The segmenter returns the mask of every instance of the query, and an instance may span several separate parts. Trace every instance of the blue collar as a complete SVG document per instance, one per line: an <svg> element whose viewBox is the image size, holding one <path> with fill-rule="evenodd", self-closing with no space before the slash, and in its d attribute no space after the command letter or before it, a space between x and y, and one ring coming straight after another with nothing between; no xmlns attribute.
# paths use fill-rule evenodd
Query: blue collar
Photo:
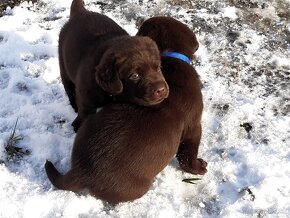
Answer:
<svg viewBox="0 0 290 218"><path fill-rule="evenodd" d="M176 58L186 62L186 63L190 64L190 59L186 56L180 53L176 52L164 52L162 55L162 56Z"/></svg>

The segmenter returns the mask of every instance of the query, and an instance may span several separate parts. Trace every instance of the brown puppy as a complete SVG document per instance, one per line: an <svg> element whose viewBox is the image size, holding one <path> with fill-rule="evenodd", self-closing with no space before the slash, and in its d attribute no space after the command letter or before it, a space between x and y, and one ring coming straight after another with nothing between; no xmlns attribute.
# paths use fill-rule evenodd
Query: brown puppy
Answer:
<svg viewBox="0 0 290 218"><path fill-rule="evenodd" d="M97 107L100 107L113 100L109 96L113 95L115 100L134 102L141 105L153 105L158 103L168 96L168 86L164 79L160 69L160 55L155 42L148 37L140 37L142 36L131 37L117 24L112 20L106 16L85 10L83 0L73 0L71 7L71 12L69 21L65 24L60 33L59 38L59 56L60 72L63 84L72 106L79 113L73 124L76 131L83 120L90 114L95 113Z"/></svg>
<svg viewBox="0 0 290 218"><path fill-rule="evenodd" d="M168 79L170 71L176 71L177 75L182 72L186 71L183 66L184 62L179 69L176 65L173 70L168 68L175 60L170 57L166 57L168 52L173 52L186 57L181 57L181 59L192 59L194 54L198 48L199 44L194 33L185 25L175 19L168 17L155 17L145 21L140 28L137 35L144 36L148 36L156 42L163 57L162 62L163 72L170 88L177 87L179 83L182 88L182 83L191 83L195 88L191 91L185 84L184 92L179 92L175 91L184 101L183 105L186 104L191 104L191 108L188 114L189 123L188 127L184 129L182 139L177 154L177 158L182 169L187 172L195 174L203 174L207 172L206 168L207 163L201 159L197 159L198 150L201 138L201 119L203 106L200 81L196 72L193 68L189 70L195 79L186 82L182 73L175 83L172 75ZM185 96L189 96L191 92L191 97L187 100L185 100ZM170 63L166 64L169 60ZM164 58L166 61L164 64Z"/></svg>
<svg viewBox="0 0 290 218"><path fill-rule="evenodd" d="M154 178L174 157L177 152L182 168L188 172L195 174L206 174L206 162L197 158L201 132L200 123L203 105L199 78L193 67L182 60L169 57L163 57L162 62L163 73L170 87L169 97L154 107L146 107L130 104L113 104L105 106L100 112L89 116L84 122L77 133L72 153L71 170L64 175L60 174L51 162L47 161L45 167L48 177L55 187L66 190L77 191L87 188L93 196L109 202L115 203L133 200L142 196L149 190ZM191 56L198 46L193 32L183 24L170 18L152 18L141 27L139 34L142 34L143 27L147 29L147 24L156 25L152 32L165 25L167 26L164 40L170 40L174 44L184 44L182 53ZM179 38L172 37L171 32L180 32ZM150 31L146 32L150 36ZM175 47L174 51L179 50Z"/></svg>

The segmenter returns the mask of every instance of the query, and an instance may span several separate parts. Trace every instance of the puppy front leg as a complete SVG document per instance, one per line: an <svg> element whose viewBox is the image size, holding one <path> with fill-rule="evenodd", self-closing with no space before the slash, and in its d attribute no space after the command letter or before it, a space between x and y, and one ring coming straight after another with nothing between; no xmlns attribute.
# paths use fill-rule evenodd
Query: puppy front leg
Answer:
<svg viewBox="0 0 290 218"><path fill-rule="evenodd" d="M206 166L207 168L207 163L203 159L197 158L199 145L200 144L201 134L201 127L200 123L197 127L190 129L187 130L184 135L182 142L181 142L176 156L179 162L181 168L186 172L193 174L197 174L204 175L207 171Z"/></svg>
<svg viewBox="0 0 290 218"><path fill-rule="evenodd" d="M78 114L74 121L73 120L72 126L74 127L74 131L77 132L78 128L80 127L82 122L86 119L88 115L93 114L96 112L96 107L91 100L87 96L82 94L82 92L76 91L76 97L78 110Z"/></svg>

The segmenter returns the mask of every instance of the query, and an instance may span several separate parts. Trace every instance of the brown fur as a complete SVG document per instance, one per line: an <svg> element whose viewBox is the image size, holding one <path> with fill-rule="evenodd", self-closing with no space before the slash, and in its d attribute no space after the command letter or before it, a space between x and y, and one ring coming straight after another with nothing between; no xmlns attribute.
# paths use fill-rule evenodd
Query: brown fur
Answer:
<svg viewBox="0 0 290 218"><path fill-rule="evenodd" d="M206 174L206 162L201 159L197 159L201 133L201 118L203 106L199 77L192 66L178 59L163 56L162 61L163 73L169 85L170 91L169 97L154 107L146 107L130 104L113 104L105 106L102 110L86 119L77 133L73 148L71 170L63 176L58 172L51 162L47 161L45 166L48 177L55 187L66 190L77 191L87 188L93 196L109 202L115 203L133 200L142 196L149 190L154 178L174 157L177 152L181 167L187 172L195 174ZM171 41L172 45L183 44L184 50L178 50L184 54L189 54L195 51L197 46L193 41L197 42L194 34L183 24L170 18L151 18L143 24L138 34L143 34L142 29L147 28L146 35L151 36L150 25L157 25L152 31L157 31L160 26L167 25L163 36L165 41ZM180 38L171 38L171 32L180 31ZM163 47L161 39L159 47ZM170 47L175 51L179 48Z"/></svg>
<svg viewBox="0 0 290 218"><path fill-rule="evenodd" d="M59 56L60 72L63 84L72 106L79 113L73 124L76 131L83 120L90 114L95 113L97 107L100 107L113 100L133 102L142 105L156 105L168 96L168 87L160 69L160 58L159 51L155 42L149 38L140 36L130 37L121 27L108 17L97 13L88 11L84 7L82 0L73 0L71 7L71 14L69 20L62 29L59 36ZM112 95L116 97L111 98Z"/></svg>
<svg viewBox="0 0 290 218"><path fill-rule="evenodd" d="M181 53L192 59L194 54L199 47L199 44L195 35L186 25L180 26L180 22L174 19L166 17L155 17L145 21L141 26L138 31L137 35L142 36L148 36L156 42L158 46L161 53L168 51L172 51ZM175 25L178 29L173 29Z"/></svg>
<svg viewBox="0 0 290 218"><path fill-rule="evenodd" d="M182 100L186 96L191 95L189 99L182 104L191 103L193 107L189 113L195 116L189 120L192 123L188 125L188 129L184 129L183 134L183 138L178 149L177 158L182 169L188 173L199 174L203 174L207 172L206 167L207 163L201 159L197 159L198 150L201 138L202 129L201 124L201 119L203 106L200 82L198 78L190 81L195 87L193 91L188 88L184 88L187 93L178 92L178 94ZM145 21L140 28L137 35L144 36L148 36L154 40L157 44L161 53L169 51L172 52L178 52L183 54L192 59L194 54L198 48L199 44L195 35L187 26L172 18L168 17L155 17ZM174 83L169 85L170 88L177 85L179 80L181 87L183 82L186 83L186 81L183 77L179 78L176 82L172 79L167 79L168 71L164 66L164 62L162 60L162 65L166 80L169 83ZM178 75L178 71L183 72L184 68L180 67L175 70ZM198 77L195 69L191 70L194 77ZM163 59L175 61L173 58L167 57L163 57Z"/></svg>

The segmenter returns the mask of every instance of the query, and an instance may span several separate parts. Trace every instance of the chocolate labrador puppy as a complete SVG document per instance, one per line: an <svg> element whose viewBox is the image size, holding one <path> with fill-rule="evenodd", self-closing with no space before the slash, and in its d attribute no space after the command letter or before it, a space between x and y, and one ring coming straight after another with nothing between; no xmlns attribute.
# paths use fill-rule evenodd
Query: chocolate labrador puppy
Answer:
<svg viewBox="0 0 290 218"><path fill-rule="evenodd" d="M87 188L94 197L113 203L129 201L139 198L148 191L156 175L163 170L174 157L177 152L181 168L192 174L205 174L207 163L197 157L201 133L201 116L203 107L200 80L194 68L188 63L189 59L196 50L198 46L195 35L187 26L169 17L151 18L143 24L138 34L144 34L151 36L163 37L164 41L171 41L166 49L161 39L159 47L169 51L178 51L180 58L165 56L161 59L163 72L170 89L169 97L157 105L146 107L134 104L111 104L106 106L99 112L90 116L85 120L77 133L72 152L71 170L64 175L60 174L51 162L47 161L45 167L49 179L55 187L76 192ZM155 34L156 31L166 31L161 34ZM174 32L178 32L179 37L175 37ZM146 34L142 31L146 29Z"/></svg>
<svg viewBox="0 0 290 218"><path fill-rule="evenodd" d="M95 113L97 107L100 107L113 100L133 102L142 105L153 105L159 103L168 96L168 86L163 77L160 67L160 53L155 42L148 37L137 36L131 37L120 26L107 16L85 10L83 0L73 0L71 7L70 18L61 31L59 37L59 56L60 72L63 84L72 106L79 113L73 124L76 131L83 120L90 114Z"/></svg>
<svg viewBox="0 0 290 218"><path fill-rule="evenodd" d="M203 106L201 87L201 83L194 68L186 69L185 66L188 67L191 59L198 48L199 44L195 35L187 26L172 18L168 17L154 17L145 21L139 29L137 35L142 36L148 36L156 42L163 57L162 62L163 72L168 83L170 83L169 87L174 88L179 85L181 87L187 83L191 83L194 89L191 89L185 85L183 92L174 91L180 98L184 99L184 104L191 104L191 108L188 117L190 123L187 128L184 129L182 139L177 154L177 158L182 169L188 173L199 174L204 174L208 171L206 169L207 163L201 159L197 159L198 150L201 138L202 127L201 126L201 121ZM189 74L184 72L186 71L191 73L193 78L188 81L184 79L186 74ZM176 83L173 77L178 75L179 71L185 75L181 74L180 78L176 78ZM176 61L178 61L174 67L174 69L170 69L170 66L173 66ZM169 75L171 71L176 72L176 75ZM185 96L190 97L185 101ZM188 62L187 66L184 62ZM178 68L177 65L182 64Z"/></svg>

